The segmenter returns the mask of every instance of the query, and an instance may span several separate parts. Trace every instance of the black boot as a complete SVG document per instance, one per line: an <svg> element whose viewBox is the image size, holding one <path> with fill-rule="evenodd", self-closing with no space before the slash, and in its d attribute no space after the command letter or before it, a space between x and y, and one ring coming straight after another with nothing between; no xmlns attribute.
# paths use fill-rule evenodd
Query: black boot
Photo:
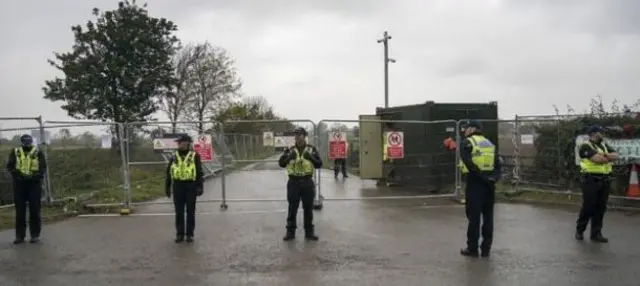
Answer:
<svg viewBox="0 0 640 286"><path fill-rule="evenodd" d="M596 234L591 236L591 240L594 242L601 243L608 243L609 240L600 233Z"/></svg>
<svg viewBox="0 0 640 286"><path fill-rule="evenodd" d="M314 231L306 231L305 234L305 240L312 241L318 241L319 239L319 237L315 235Z"/></svg>
<svg viewBox="0 0 640 286"><path fill-rule="evenodd" d="M193 236L187 236L186 241L188 243L193 243L194 241L194 240Z"/></svg>
<svg viewBox="0 0 640 286"><path fill-rule="evenodd" d="M460 250L460 254L467 257L478 257L479 255L478 251L476 250L470 250L469 248L465 248Z"/></svg>
<svg viewBox="0 0 640 286"><path fill-rule="evenodd" d="M180 243L184 241L184 236L180 235L179 235L175 238L174 242L175 240L175 243Z"/></svg>
<svg viewBox="0 0 640 286"><path fill-rule="evenodd" d="M28 242L33 243L38 243L40 241L39 237L35 236L36 237L31 237L30 241Z"/></svg>
<svg viewBox="0 0 640 286"><path fill-rule="evenodd" d="M21 244L25 242L25 239L23 238L16 238L13 242L13 244Z"/></svg>
<svg viewBox="0 0 640 286"><path fill-rule="evenodd" d="M574 236L576 240L581 241L585 240L584 239L584 235L583 232L577 231L576 230L575 236Z"/></svg>
<svg viewBox="0 0 640 286"><path fill-rule="evenodd" d="M291 241L295 239L295 232L293 231L287 231L285 236L283 237L283 241Z"/></svg>

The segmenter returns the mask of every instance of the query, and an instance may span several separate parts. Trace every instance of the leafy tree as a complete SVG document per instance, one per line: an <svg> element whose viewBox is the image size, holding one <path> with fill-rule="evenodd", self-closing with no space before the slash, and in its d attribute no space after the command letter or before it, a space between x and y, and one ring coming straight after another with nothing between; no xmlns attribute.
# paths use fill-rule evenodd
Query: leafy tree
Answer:
<svg viewBox="0 0 640 286"><path fill-rule="evenodd" d="M269 121L276 121L285 119L276 115L272 106L271 107L263 96L245 97L241 102L231 102L229 106L217 113L213 120L224 124L224 131L226 134L233 133L259 133L265 131L279 132L290 131L294 128L292 123L286 122L279 123L265 122L261 123L257 122L235 123L231 122L240 120L251 121L258 121L262 120Z"/></svg>
<svg viewBox="0 0 640 286"><path fill-rule="evenodd" d="M117 122L147 121L156 110L155 97L174 83L172 59L180 41L172 34L178 29L174 23L164 18L155 18L150 16L145 5L140 6L134 1L125 0L118 3L116 10L102 12L96 8L92 9L96 21L90 21L83 27L79 25L71 27L75 40L71 52L55 54L56 61L50 60L50 64L64 73L64 77L46 81L43 91L45 99L64 102L62 108L73 118Z"/></svg>
<svg viewBox="0 0 640 286"><path fill-rule="evenodd" d="M173 59L173 63L175 70L175 82L167 92L160 96L160 108L169 118L172 123L172 132L177 133L176 126L178 120L185 116L186 109L193 100L195 94L193 88L189 88L194 78L197 61L202 61L206 54L205 45L188 45L181 49Z"/></svg>
<svg viewBox="0 0 640 286"><path fill-rule="evenodd" d="M193 94L188 105L188 111L185 115L188 120L201 122L195 125L198 132L204 131L204 121L215 116L231 104L232 100L236 98L242 86L242 83L234 67L235 62L225 50L219 47L215 47L208 43L196 45L195 49L203 53L194 63L194 68L187 82L191 93Z"/></svg>

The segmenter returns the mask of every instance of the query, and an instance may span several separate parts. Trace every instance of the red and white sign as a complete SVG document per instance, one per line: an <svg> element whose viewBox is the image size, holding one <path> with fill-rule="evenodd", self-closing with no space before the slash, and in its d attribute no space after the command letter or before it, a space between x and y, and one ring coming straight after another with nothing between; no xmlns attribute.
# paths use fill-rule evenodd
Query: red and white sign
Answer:
<svg viewBox="0 0 640 286"><path fill-rule="evenodd" d="M347 133L339 131L334 131L329 133L329 159L346 159L347 147Z"/></svg>
<svg viewBox="0 0 640 286"><path fill-rule="evenodd" d="M197 136L197 139L194 143L194 151L199 155L202 162L213 161L214 152L211 135L205 134L201 134Z"/></svg>
<svg viewBox="0 0 640 286"><path fill-rule="evenodd" d="M386 132L387 148L387 157L390 159L404 159L404 148L403 144L404 140L403 132L391 131L393 132Z"/></svg>

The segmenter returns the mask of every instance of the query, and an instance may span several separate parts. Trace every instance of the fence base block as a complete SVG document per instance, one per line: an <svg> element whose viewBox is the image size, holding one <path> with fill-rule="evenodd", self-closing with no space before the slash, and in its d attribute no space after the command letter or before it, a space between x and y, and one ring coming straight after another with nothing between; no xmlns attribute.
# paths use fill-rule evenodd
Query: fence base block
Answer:
<svg viewBox="0 0 640 286"><path fill-rule="evenodd" d="M323 207L323 202L321 200L317 200L314 202L313 209L316 210L321 210Z"/></svg>
<svg viewBox="0 0 640 286"><path fill-rule="evenodd" d="M127 215L131 214L131 209L127 207L124 207L120 209L120 215Z"/></svg>

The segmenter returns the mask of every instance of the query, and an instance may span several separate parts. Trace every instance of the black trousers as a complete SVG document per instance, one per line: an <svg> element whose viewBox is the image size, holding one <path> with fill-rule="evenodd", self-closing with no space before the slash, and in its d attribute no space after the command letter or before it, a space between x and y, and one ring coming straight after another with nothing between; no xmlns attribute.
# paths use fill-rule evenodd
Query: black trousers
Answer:
<svg viewBox="0 0 640 286"><path fill-rule="evenodd" d="M340 170L342 174L344 178L345 177L347 176L346 167L346 159L335 159L334 162L334 173L335 177L337 177L339 173Z"/></svg>
<svg viewBox="0 0 640 286"><path fill-rule="evenodd" d="M15 219L15 230L17 239L24 239L26 235L26 217L27 207L29 210L29 229L31 237L39 237L41 232L42 219L41 218L41 205L42 187L40 181L23 180L21 181L14 181L14 189Z"/></svg>
<svg viewBox="0 0 640 286"><path fill-rule="evenodd" d="M304 226L305 231L308 233L314 233L313 216L313 204L315 196L315 186L314 181L310 178L298 178L290 177L287 183L287 191L288 211L286 229L291 232L295 231L297 227L297 214L300 203L302 202Z"/></svg>
<svg viewBox="0 0 640 286"><path fill-rule="evenodd" d="M582 194L582 205L577 222L577 226L576 230L581 233L585 231L590 220L591 222L591 235L592 237L600 234L603 226L603 220L606 210L608 201L610 185L610 178L591 175L583 175L581 182Z"/></svg>
<svg viewBox="0 0 640 286"><path fill-rule="evenodd" d="M176 234L179 236L193 236L195 228L195 213L196 211L197 187L196 183L190 182L182 182L176 181L173 185L173 197L175 212L175 220ZM186 228L185 225L185 208L186 210Z"/></svg>
<svg viewBox="0 0 640 286"><path fill-rule="evenodd" d="M479 178L474 178L472 175L467 177L465 193L466 199L466 215L468 219L467 238L467 248L472 251L477 251L480 238L480 230L482 235L482 242L480 246L481 251L486 252L490 251L493 239L493 226L495 198L495 185L486 182Z"/></svg>

